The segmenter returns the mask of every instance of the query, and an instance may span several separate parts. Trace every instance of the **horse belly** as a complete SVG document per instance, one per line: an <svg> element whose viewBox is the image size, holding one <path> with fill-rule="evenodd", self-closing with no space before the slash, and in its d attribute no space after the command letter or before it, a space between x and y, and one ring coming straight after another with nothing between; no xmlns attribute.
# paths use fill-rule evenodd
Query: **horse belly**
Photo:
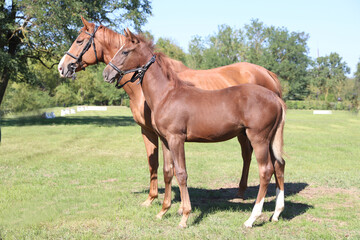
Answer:
<svg viewBox="0 0 360 240"><path fill-rule="evenodd" d="M199 119L195 117L189 121L189 123L187 126L187 134L186 141L191 142L216 142L225 141L233 138L239 135L244 128L242 124L238 120L240 119L226 119L226 116L222 115L212 116L208 118L204 119Z"/></svg>

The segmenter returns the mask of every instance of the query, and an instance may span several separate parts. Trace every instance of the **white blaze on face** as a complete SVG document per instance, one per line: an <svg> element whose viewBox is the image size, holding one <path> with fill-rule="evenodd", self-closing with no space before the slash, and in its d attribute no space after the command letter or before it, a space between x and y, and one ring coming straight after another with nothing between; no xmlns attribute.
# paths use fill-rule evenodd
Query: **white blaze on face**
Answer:
<svg viewBox="0 0 360 240"><path fill-rule="evenodd" d="M58 65L58 70L61 77L64 77L64 68L63 63L65 59L66 55L64 55Z"/></svg>

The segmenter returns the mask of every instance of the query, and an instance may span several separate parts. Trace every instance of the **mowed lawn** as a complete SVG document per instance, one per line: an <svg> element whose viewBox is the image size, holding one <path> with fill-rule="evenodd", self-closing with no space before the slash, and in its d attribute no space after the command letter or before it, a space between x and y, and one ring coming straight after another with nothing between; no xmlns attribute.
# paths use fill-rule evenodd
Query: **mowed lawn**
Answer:
<svg viewBox="0 0 360 240"><path fill-rule="evenodd" d="M249 187L246 193L246 201L235 197L241 173L242 163L240 147L236 139L221 143L186 143L186 151L189 191L193 210L186 229L178 229L181 217L176 214L180 204L180 195L176 180L173 180L172 197L172 207L161 221L154 216L160 211L164 193L162 166L162 156L160 152L159 183L159 197L151 207L142 207L141 203L147 198L149 183L149 174L144 145L139 126L134 123L130 110L124 107L109 107L107 111L88 111L53 119L43 119L39 117L6 117L1 120L2 142L0 146L0 239L244 239L360 239L360 117L347 112L336 111L331 115L313 115L312 111L288 110L285 128L285 150L287 154L285 174L285 209L278 223L268 222L275 208L275 186L273 178L265 201L263 214L252 229L247 229L242 226L251 213L258 189L259 177L254 155L249 176ZM59 116L60 108L51 109Z"/></svg>

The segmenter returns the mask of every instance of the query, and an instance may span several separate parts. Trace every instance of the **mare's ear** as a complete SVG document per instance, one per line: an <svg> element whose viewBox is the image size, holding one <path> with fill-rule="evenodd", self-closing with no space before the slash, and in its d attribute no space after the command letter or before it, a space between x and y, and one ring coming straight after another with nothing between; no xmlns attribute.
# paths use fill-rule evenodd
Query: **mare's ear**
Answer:
<svg viewBox="0 0 360 240"><path fill-rule="evenodd" d="M128 28L125 30L124 31L126 38L129 38L130 41L135 44L139 43L139 40Z"/></svg>
<svg viewBox="0 0 360 240"><path fill-rule="evenodd" d="M90 31L94 26L94 24L89 22L82 16L81 15L81 19L83 23L85 28L86 28L87 31Z"/></svg>

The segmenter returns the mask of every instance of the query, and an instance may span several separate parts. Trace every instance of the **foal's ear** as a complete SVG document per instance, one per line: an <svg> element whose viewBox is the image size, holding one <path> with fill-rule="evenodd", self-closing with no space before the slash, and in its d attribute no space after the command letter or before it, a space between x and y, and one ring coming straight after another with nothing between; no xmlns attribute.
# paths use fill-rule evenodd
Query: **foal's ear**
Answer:
<svg viewBox="0 0 360 240"><path fill-rule="evenodd" d="M124 30L125 35L128 39L129 38L130 41L135 44L139 43L139 39L127 28L128 29Z"/></svg>

